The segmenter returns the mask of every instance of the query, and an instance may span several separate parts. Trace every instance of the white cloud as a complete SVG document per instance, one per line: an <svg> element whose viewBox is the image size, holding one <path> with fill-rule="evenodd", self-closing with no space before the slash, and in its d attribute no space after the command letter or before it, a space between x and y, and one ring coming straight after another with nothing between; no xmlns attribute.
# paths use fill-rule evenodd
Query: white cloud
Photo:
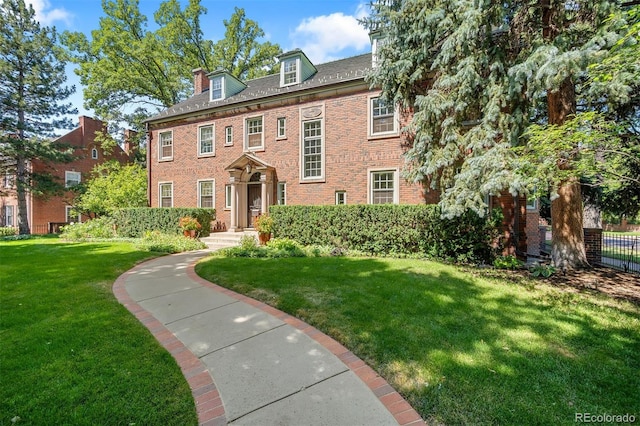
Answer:
<svg viewBox="0 0 640 426"><path fill-rule="evenodd" d="M370 43L368 31L357 21L368 14L365 4L360 4L354 15L346 15L341 12L304 19L290 35L294 48L301 48L312 62L317 64L364 52L370 50Z"/></svg>
<svg viewBox="0 0 640 426"><path fill-rule="evenodd" d="M70 24L73 16L72 13L62 8L55 8L51 9L51 3L47 0L29 0L35 11L35 18L42 26L50 26L59 21L64 22L68 27Z"/></svg>

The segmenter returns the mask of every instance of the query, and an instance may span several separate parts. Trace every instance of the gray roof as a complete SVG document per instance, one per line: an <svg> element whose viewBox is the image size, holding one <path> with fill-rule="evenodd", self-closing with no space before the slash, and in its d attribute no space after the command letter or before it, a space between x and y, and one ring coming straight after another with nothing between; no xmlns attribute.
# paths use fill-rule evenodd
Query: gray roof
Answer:
<svg viewBox="0 0 640 426"><path fill-rule="evenodd" d="M193 96L144 121L148 122L163 121L167 119L225 106L249 102L286 94L300 92L352 81L363 80L371 66L371 53L365 54L317 65L317 73L300 84L280 87L280 74L273 74L244 82L248 86L239 93L221 100L210 102L208 90Z"/></svg>

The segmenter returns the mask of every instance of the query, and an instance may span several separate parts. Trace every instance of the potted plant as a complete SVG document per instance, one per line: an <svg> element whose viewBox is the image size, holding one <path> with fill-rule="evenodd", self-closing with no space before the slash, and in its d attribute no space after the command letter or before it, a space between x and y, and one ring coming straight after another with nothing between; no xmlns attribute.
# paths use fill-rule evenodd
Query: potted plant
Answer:
<svg viewBox="0 0 640 426"><path fill-rule="evenodd" d="M196 232L202 228L201 224L200 224L196 218L188 216L180 218L179 225L180 229L182 229L184 235L188 237L195 238Z"/></svg>
<svg viewBox="0 0 640 426"><path fill-rule="evenodd" d="M254 222L254 226L258 233L259 238L261 245L264 245L270 240L274 225L274 219L267 214L262 214L257 216Z"/></svg>

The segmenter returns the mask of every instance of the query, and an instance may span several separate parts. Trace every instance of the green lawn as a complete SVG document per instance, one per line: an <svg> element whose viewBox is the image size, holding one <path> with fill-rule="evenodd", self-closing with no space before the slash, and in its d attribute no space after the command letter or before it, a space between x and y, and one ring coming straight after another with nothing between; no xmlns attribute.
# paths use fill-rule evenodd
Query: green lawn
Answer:
<svg viewBox="0 0 640 426"><path fill-rule="evenodd" d="M197 425L194 403L190 390L175 361L156 341L138 320L117 302L111 291L112 284L121 273L154 254L136 251L130 243L64 243L56 238L39 238L25 241L0 242L0 425L9 425L19 417L18 425Z"/></svg>
<svg viewBox="0 0 640 426"><path fill-rule="evenodd" d="M302 319L334 337L367 362L402 393L427 422L440 424L574 424L575 413L608 414L640 413L640 307L595 295L571 293L523 279L514 282L503 278L490 278L489 272L476 270L464 272L458 268L433 262L407 259L333 257L270 259L212 257L197 265L197 272L208 280L261 300Z"/></svg>

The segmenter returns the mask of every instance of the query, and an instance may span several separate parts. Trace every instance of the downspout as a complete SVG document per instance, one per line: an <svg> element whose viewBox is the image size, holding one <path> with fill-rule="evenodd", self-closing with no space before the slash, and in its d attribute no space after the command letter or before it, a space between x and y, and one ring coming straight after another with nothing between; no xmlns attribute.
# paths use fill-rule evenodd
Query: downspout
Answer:
<svg viewBox="0 0 640 426"><path fill-rule="evenodd" d="M148 207L152 207L151 202L151 171L152 167L151 158L151 134L149 130L149 125L148 121L145 125L146 140L147 148L146 158L147 168L147 195Z"/></svg>

